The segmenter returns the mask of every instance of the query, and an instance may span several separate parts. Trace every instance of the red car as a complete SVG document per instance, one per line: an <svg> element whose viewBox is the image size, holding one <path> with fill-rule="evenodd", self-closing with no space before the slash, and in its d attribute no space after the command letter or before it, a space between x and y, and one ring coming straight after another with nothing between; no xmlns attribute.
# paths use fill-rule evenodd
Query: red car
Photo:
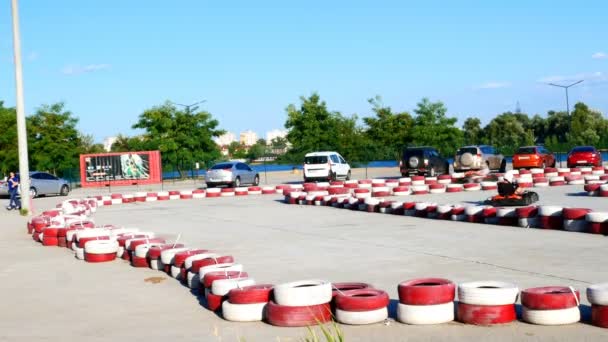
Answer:
<svg viewBox="0 0 608 342"><path fill-rule="evenodd" d="M591 146L577 146L572 149L568 154L567 159L567 167L571 168L579 166L602 166L602 158L601 153Z"/></svg>
<svg viewBox="0 0 608 342"><path fill-rule="evenodd" d="M529 168L537 168L554 167L556 162L554 154L549 151L545 148L541 146L527 146L519 148L513 157L512 162L514 169Z"/></svg>

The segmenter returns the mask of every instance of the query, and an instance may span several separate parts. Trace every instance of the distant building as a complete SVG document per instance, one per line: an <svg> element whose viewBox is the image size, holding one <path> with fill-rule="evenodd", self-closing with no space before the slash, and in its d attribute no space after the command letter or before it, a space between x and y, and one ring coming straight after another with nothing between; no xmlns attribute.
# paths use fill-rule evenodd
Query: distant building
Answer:
<svg viewBox="0 0 608 342"><path fill-rule="evenodd" d="M273 140L277 138L286 138L288 132L286 131L288 130L273 129L275 130L268 131L266 134L266 142L269 146Z"/></svg>
<svg viewBox="0 0 608 342"><path fill-rule="evenodd" d="M103 141L103 147L106 152L110 152L113 144L117 141L117 137L113 136L114 137L106 137Z"/></svg>
<svg viewBox="0 0 608 342"><path fill-rule="evenodd" d="M231 144L232 142L236 141L235 134L231 132L226 132L226 133L214 139L217 145L218 144L220 146L227 146Z"/></svg>
<svg viewBox="0 0 608 342"><path fill-rule="evenodd" d="M246 146L250 146L254 145L257 141L257 134L250 130L248 130L241 133L240 134L240 140L239 140L241 144Z"/></svg>

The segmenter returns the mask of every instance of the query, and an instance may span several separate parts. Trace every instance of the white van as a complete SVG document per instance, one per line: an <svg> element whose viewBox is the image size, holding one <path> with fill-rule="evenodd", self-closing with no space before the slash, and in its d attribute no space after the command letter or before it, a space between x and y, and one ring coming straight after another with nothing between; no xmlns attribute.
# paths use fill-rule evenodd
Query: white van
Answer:
<svg viewBox="0 0 608 342"><path fill-rule="evenodd" d="M336 152L313 152L305 155L303 168L304 182L315 181L325 181L341 179L349 180L351 175L351 170L350 166L340 154Z"/></svg>

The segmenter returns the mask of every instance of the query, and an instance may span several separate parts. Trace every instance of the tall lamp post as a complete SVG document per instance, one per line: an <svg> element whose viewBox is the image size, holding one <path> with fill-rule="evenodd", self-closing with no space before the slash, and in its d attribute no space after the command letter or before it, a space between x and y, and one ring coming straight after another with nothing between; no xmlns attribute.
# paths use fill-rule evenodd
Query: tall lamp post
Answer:
<svg viewBox="0 0 608 342"><path fill-rule="evenodd" d="M567 112L568 116L570 116L569 103L569 98L568 89L573 86L574 86L583 82L585 80L581 80L577 81L568 85L560 85L552 83L548 83L548 85L565 89L566 99L567 108Z"/></svg>
<svg viewBox="0 0 608 342"><path fill-rule="evenodd" d="M17 124L18 146L20 183L26 187L21 186L21 207L29 212L30 208L30 200L29 183L30 185L29 173L28 152L26 126L24 107L23 84L21 53L21 47L19 26L18 5L18 0L11 0L12 10L13 34L14 57L16 88L16 118Z"/></svg>

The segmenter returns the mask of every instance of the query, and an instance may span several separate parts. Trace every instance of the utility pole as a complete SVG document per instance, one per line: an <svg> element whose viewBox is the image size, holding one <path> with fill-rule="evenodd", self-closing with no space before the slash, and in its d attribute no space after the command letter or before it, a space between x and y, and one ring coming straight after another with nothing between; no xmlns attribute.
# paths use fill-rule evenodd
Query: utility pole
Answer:
<svg viewBox="0 0 608 342"><path fill-rule="evenodd" d="M548 83L548 85L557 87L565 89L566 99L567 108L567 112L568 116L570 116L569 103L569 98L568 89L571 87L583 82L585 80L581 80L577 81L568 85L560 85L552 83Z"/></svg>
<svg viewBox="0 0 608 342"><path fill-rule="evenodd" d="M16 93L16 118L17 124L18 146L19 166L21 194L21 207L30 213L30 197L29 186L30 184L27 139L23 89L23 83L20 34L19 27L18 4L18 0L11 0L12 10L13 32L14 61L15 67Z"/></svg>

